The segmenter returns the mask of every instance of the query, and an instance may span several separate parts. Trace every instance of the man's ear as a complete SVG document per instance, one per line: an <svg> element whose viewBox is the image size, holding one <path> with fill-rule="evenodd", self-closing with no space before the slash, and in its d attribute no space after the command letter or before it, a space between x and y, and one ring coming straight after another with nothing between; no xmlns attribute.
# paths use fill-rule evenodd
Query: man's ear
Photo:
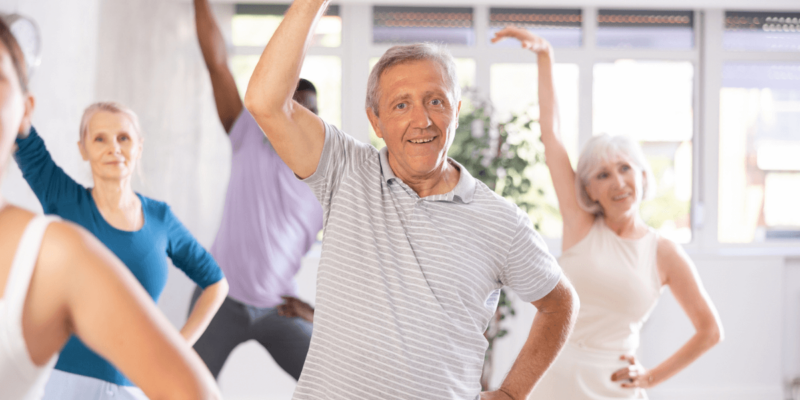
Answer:
<svg viewBox="0 0 800 400"><path fill-rule="evenodd" d="M371 107L367 107L366 110L368 118L373 129L378 137L383 139L383 135L379 127L379 118L374 112Z"/></svg>
<svg viewBox="0 0 800 400"><path fill-rule="evenodd" d="M459 125L459 121L460 111L462 105L462 101L460 100L459 99L457 106L455 118L455 126L457 129Z"/></svg>

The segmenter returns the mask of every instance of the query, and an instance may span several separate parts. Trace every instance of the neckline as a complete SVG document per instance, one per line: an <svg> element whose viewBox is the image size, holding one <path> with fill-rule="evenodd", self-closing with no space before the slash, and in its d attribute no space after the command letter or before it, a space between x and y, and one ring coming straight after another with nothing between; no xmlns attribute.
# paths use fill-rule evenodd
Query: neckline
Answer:
<svg viewBox="0 0 800 400"><path fill-rule="evenodd" d="M638 238L628 238L622 237L617 234L606 224L604 219L601 215L597 217L600 221L607 231L609 231L612 236L622 241L629 242L633 243L641 241L649 237L655 230L651 227L646 225L648 230L644 235Z"/></svg>
<svg viewBox="0 0 800 400"><path fill-rule="evenodd" d="M147 224L148 220L145 214L144 209L144 205L145 201L143 196L136 192L134 192L136 196L140 199L143 222L142 226L137 230L131 231L119 229L111 225L103 216L96 204L92 195L92 188L86 188L87 192L92 208L93 212L95 216L102 220L106 227L111 229L116 232L124 234L135 234L143 231Z"/></svg>

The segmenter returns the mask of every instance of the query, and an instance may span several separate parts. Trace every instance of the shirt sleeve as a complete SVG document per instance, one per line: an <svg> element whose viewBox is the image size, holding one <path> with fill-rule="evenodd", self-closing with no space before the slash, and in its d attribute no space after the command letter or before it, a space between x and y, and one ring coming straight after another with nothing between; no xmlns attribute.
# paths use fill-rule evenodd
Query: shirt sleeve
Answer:
<svg viewBox="0 0 800 400"><path fill-rule="evenodd" d="M55 213L57 209L57 204L61 202L74 202L79 201L81 191L86 190L65 173L63 169L56 165L47 149L43 140L32 126L29 136L23 139L17 137L16 142L18 149L13 155L25 179L41 203L45 213Z"/></svg>
<svg viewBox="0 0 800 400"><path fill-rule="evenodd" d="M313 174L303 180L311 189L323 208L326 220L332 197L338 189L341 182L353 168L361 166L368 157L373 156L377 157L377 150L372 146L358 141L332 125L325 123L325 141L317 168Z"/></svg>
<svg viewBox="0 0 800 400"><path fill-rule="evenodd" d="M193 281L199 286L204 289L208 286L221 280L224 276L219 266L212 256L197 241L184 225L179 221L167 205L165 220L165 224L168 228L168 241L167 254L171 259L174 265L181 270Z"/></svg>
<svg viewBox="0 0 800 400"><path fill-rule="evenodd" d="M231 141L232 152L235 156L242 149L246 148L250 145L256 145L266 140L266 136L263 132L247 109L243 107L241 112L235 121L229 134L229 137Z"/></svg>
<svg viewBox="0 0 800 400"><path fill-rule="evenodd" d="M548 251L546 245L541 237L534 229L529 218L521 209L517 208L517 225L515 234L510 247L506 265L502 273L501 282L513 290L523 301L532 302L540 299L550 293L560 280L562 273L561 269L556 260Z"/></svg>

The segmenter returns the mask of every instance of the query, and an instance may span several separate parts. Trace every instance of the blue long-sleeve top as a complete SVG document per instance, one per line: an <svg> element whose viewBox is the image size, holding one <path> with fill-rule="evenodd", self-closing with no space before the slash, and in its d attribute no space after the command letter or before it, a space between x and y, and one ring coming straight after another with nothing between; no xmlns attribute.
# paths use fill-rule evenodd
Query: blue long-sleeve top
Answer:
<svg viewBox="0 0 800 400"><path fill-rule="evenodd" d="M223 279L223 273L213 258L196 240L172 212L168 204L136 194L141 200L144 222L141 229L133 232L118 230L107 223L98 210L90 191L70 178L52 159L43 141L33 127L28 138L16 140L18 148L14 156L26 180L40 201L46 214L54 214L80 225L92 233L126 265L153 299L157 301L166 283L168 272L167 257L202 289ZM55 368L67 372L95 378L119 385L134 386L131 382L110 363L89 349L77 337L72 336L61 352Z"/></svg>

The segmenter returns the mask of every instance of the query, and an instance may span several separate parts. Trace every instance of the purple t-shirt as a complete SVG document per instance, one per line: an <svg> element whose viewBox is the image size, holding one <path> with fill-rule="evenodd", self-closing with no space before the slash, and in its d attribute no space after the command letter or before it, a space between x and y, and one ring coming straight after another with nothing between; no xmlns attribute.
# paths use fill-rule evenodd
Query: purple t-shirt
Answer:
<svg viewBox="0 0 800 400"><path fill-rule="evenodd" d="M224 272L230 286L229 296L239 302L258 307L274 307L282 302L281 295L297 296L294 277L301 264L301 260L314 242L317 234L322 227L322 209L316 198L307 185L299 180L277 154L249 112L244 108L230 132L232 148L232 167L221 224L210 252Z"/></svg>

